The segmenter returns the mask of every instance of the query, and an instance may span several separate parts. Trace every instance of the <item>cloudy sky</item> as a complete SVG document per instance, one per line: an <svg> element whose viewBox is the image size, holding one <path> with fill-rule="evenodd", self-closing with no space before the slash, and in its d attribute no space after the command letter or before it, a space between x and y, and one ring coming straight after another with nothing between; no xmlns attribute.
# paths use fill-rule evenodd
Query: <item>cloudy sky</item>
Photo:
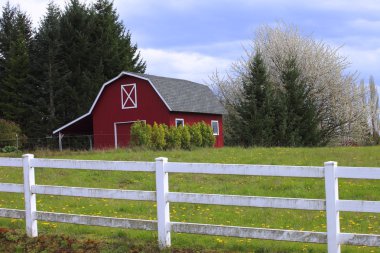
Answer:
<svg viewBox="0 0 380 253"><path fill-rule="evenodd" d="M342 46L339 52L351 61L350 71L359 71L359 78L364 78L367 82L369 76L374 75L376 84L380 84L380 0L320 0L316 1L294 0L184 0L114 0L114 4L120 14L120 18L131 32L134 40L138 45L148 66L147 73L182 78L200 82L208 82L209 75L216 70L223 72L229 67L232 62L238 60L243 54L243 46L247 46L254 37L254 30L262 24L274 24L278 21L284 21L298 26L304 34L312 36L318 40L322 40L334 46ZM19 4L21 9L29 14L37 27L39 20L45 12L48 0L10 0L10 4ZM58 0L54 1L61 6L65 6L65 1ZM84 1L90 4L92 0ZM3 4L6 0L0 0Z"/></svg>

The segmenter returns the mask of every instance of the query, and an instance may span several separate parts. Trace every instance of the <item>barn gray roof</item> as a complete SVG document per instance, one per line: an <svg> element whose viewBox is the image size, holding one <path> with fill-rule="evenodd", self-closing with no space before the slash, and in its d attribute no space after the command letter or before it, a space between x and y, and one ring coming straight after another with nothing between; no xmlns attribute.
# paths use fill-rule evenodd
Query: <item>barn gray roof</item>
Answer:
<svg viewBox="0 0 380 253"><path fill-rule="evenodd" d="M224 114L227 113L215 95L208 86L201 84L185 80L144 74L133 73L133 74L150 80L152 84L165 101L172 111L201 113L220 114Z"/></svg>

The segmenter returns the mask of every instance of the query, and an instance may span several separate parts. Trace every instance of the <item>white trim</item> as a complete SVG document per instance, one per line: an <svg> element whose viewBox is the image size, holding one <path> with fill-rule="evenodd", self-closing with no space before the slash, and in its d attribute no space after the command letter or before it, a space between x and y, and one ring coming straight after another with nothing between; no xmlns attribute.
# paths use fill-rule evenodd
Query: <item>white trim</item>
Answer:
<svg viewBox="0 0 380 253"><path fill-rule="evenodd" d="M148 78L142 77L133 73L123 71L117 76L103 84L101 88L89 111L85 114L72 121L61 127L53 131L53 135L67 127L91 114L96 104L100 97L100 96L107 85L115 81L124 75L128 75L129 76L138 78L149 82L152 87L164 103L170 112L172 110L164 99L153 84Z"/></svg>
<svg viewBox="0 0 380 253"><path fill-rule="evenodd" d="M127 84L121 85L121 101L122 109L138 108L137 107L137 92L136 83L131 83L133 84ZM130 87L128 86L132 86L132 87L129 93L127 91L124 87ZM126 106L126 105L128 101L131 101L133 105L131 106ZM132 93L133 94L135 99L133 101L132 97ZM124 101L125 94L127 97Z"/></svg>
<svg viewBox="0 0 380 253"><path fill-rule="evenodd" d="M65 128L82 119L90 115L92 113L90 112L88 113L87 113L83 115L68 123L60 128L53 131L53 134L57 134L55 133L59 132Z"/></svg>
<svg viewBox="0 0 380 253"><path fill-rule="evenodd" d="M213 135L218 136L219 134L219 121L217 120L211 120L211 127L213 131ZM212 125L214 124L212 123L216 123L217 125L217 133L214 133L214 130Z"/></svg>
<svg viewBox="0 0 380 253"><path fill-rule="evenodd" d="M115 148L116 150L118 148L117 143L118 145L117 134L117 125L120 124L126 124L142 121L146 123L146 120L134 120L136 121L132 121L118 122L114 122L114 138Z"/></svg>
<svg viewBox="0 0 380 253"><path fill-rule="evenodd" d="M115 149L117 149L117 124L115 121L114 126L114 139Z"/></svg>
<svg viewBox="0 0 380 253"><path fill-rule="evenodd" d="M175 126L178 127L177 124L177 120L180 121L182 121L182 126L186 125L185 124L185 122L183 118L175 118Z"/></svg>

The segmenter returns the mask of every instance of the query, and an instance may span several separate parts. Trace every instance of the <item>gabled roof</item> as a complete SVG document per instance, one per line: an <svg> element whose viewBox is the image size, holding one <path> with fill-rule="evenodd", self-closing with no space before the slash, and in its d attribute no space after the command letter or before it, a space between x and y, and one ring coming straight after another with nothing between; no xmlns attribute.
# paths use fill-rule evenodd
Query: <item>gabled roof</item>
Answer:
<svg viewBox="0 0 380 253"><path fill-rule="evenodd" d="M185 80L137 73L127 72L121 72L119 75L103 84L89 111L85 114L69 123L53 131L54 134L87 117L90 116L105 87L125 75L136 77L148 81L167 107L169 111L216 114L226 114L226 111L208 86L201 84Z"/></svg>
<svg viewBox="0 0 380 253"><path fill-rule="evenodd" d="M160 95L170 108L171 111L200 113L221 114L225 114L225 110L214 94L208 86L201 84L185 80L144 74L136 74L134 75L149 79Z"/></svg>

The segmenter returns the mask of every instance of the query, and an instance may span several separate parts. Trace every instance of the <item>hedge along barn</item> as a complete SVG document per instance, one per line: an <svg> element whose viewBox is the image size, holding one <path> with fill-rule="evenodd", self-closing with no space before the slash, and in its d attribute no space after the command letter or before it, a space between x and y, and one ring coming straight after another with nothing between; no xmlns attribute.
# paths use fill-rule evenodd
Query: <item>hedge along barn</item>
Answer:
<svg viewBox="0 0 380 253"><path fill-rule="evenodd" d="M126 72L122 72L116 77L103 84L96 98L88 112L67 124L55 130L52 134L58 134L60 141L60 148L62 148L62 144L61 140L64 135L93 135L94 147L99 149L108 148L118 148L128 146L130 141L130 129L132 124L137 121L144 121L148 124L159 123L163 123L169 126L191 125L195 123L203 121L211 126L216 138L215 147L221 147L224 145L223 140L223 128L222 115L225 114L225 110L208 86L185 80L142 74Z"/></svg>

